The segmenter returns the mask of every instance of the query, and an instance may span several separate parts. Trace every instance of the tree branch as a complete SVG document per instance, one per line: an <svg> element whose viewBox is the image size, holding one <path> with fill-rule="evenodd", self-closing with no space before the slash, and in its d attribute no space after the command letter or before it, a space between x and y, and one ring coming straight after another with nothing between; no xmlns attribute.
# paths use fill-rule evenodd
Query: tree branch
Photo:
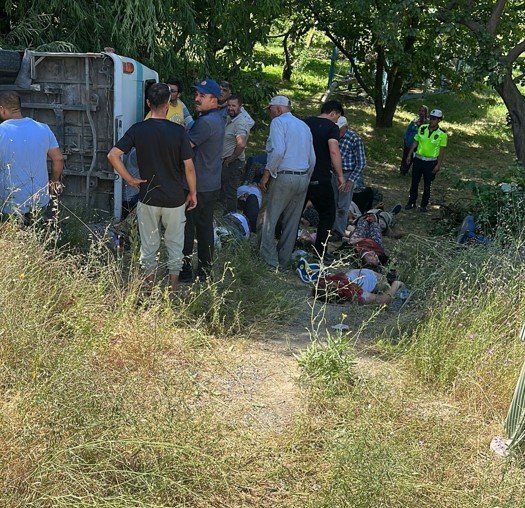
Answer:
<svg viewBox="0 0 525 508"><path fill-rule="evenodd" d="M507 0L498 0L495 5L492 12L491 16L487 24L487 31L493 36L495 35L498 25L507 2Z"/></svg>
<svg viewBox="0 0 525 508"><path fill-rule="evenodd" d="M514 48L511 49L507 55L507 63L511 65L512 65L519 56L524 52L525 52L525 40L522 40L521 42L517 44Z"/></svg>
<svg viewBox="0 0 525 508"><path fill-rule="evenodd" d="M343 44L336 38L325 24L319 12L316 10L311 2L308 2L308 6L319 24L320 28L325 34L339 50L343 55L347 57L350 62L352 70L357 81L361 87L368 95L372 96L371 89L366 84L360 72L358 67L352 54L348 52Z"/></svg>

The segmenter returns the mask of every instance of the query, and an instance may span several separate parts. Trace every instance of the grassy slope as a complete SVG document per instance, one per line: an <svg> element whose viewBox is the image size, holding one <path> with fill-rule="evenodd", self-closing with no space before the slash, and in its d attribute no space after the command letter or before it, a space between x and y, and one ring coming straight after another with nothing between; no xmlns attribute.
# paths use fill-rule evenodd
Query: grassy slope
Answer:
<svg viewBox="0 0 525 508"><path fill-rule="evenodd" d="M3 506L91 506L95 507L164 506L289 506L410 507L519 506L524 495L522 470L493 456L487 449L490 436L499 432L524 349L514 338L522 311L523 275L518 261L502 251L497 265L479 249L458 254L450 245L450 236L428 238L428 232L435 231L440 212L435 208L428 216L403 212L398 226L411 234L389 246L398 251L400 271L418 293L418 300L393 332L383 333L384 345L365 352L355 367L345 338L335 339L327 352L314 350L303 361L305 372L331 380L331 391L311 378L295 384L295 359L253 338L288 319L297 295L291 282L267 274L252 252L225 248L220 259L232 261L235 276L227 269L214 285L190 290L173 309L160 290L141 305L138 279L121 280L119 263L107 263L101 252L93 252L86 258L60 256L29 233L25 234L5 225L1 228L0 353L0 498ZM446 165L452 176L441 175L436 182L433 202L453 202L463 195L455 187L453 175L494 179L513 162L502 106L491 97L461 98L443 94L428 104L445 110L445 127L452 135ZM405 199L408 182L396 174L403 128L417 108L417 100L398 110L393 130L375 131L371 108L362 104L345 103L352 124L366 139L369 162L367 180L383 189L387 206ZM327 60L316 60L301 67L301 79L281 90L292 95L301 115L315 114L325 82ZM251 138L251 150L260 152L267 132L263 127ZM268 77L277 83L278 68L269 66ZM392 335L401 340L401 347L390 346ZM275 60L279 53L273 49L264 52ZM455 291L468 281L472 290ZM432 293L436 280L446 281Z"/></svg>

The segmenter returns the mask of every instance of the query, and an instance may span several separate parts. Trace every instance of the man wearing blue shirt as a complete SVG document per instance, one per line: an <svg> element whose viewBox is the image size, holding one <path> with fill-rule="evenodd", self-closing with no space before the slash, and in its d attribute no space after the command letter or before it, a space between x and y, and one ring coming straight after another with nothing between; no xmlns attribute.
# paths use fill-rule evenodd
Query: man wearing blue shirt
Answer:
<svg viewBox="0 0 525 508"><path fill-rule="evenodd" d="M16 215L23 216L25 222L31 221L31 217L35 212L44 211L49 202L49 195L57 195L61 193L62 187L60 180L63 168L63 157L55 137L51 130L47 125L22 116L20 96L15 92L0 92L0 167L1 182L0 187L0 214L5 215ZM47 162L47 157L51 158L51 176L48 175Z"/></svg>
<svg viewBox="0 0 525 508"><path fill-rule="evenodd" d="M264 194L262 207L259 213L259 222L258 235L261 256L272 269L285 268L290 262L297 235L298 227L311 175L314 169L316 160L311 132L306 124L291 114L291 103L286 96L274 96L268 106L271 119L270 132L266 145L267 163L259 185ZM277 222L282 215L282 234L276 246L275 231Z"/></svg>
<svg viewBox="0 0 525 508"><path fill-rule="evenodd" d="M186 220L184 250L184 264L180 274L180 281L191 281L193 277L191 258L195 237L197 241L197 250L198 264L197 275L203 279L208 276L211 266L214 250L213 216L215 207L219 197L221 186L222 154L225 132L225 122L218 108L218 100L222 90L216 81L210 79L199 82L195 87L195 107L200 114L187 133L194 152L193 159L196 173L197 187L197 205L194 209L186 211Z"/></svg>

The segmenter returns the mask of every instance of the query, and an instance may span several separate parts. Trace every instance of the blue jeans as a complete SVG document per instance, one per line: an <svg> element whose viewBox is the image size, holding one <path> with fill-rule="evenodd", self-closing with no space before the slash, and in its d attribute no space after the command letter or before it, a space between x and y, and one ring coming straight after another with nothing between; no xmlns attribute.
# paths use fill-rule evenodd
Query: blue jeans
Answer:
<svg viewBox="0 0 525 508"><path fill-rule="evenodd" d="M352 189L348 192L340 192L338 189L338 182L337 177L334 173L332 176L332 184L334 195L336 210L335 220L333 226L333 230L338 232L342 237L346 229L348 221L348 215L352 201L355 184L353 184ZM344 180L348 179L349 172L343 172Z"/></svg>

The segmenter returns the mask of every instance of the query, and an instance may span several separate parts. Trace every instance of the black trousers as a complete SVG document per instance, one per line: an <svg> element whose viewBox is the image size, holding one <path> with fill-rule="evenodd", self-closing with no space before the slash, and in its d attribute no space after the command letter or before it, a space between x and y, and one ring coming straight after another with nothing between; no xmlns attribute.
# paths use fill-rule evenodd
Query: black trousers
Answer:
<svg viewBox="0 0 525 508"><path fill-rule="evenodd" d="M203 276L203 272L209 272L214 251L214 242L213 223L214 211L220 194L220 190L206 192L197 192L197 207L190 211L186 211L185 235L183 253L185 257L185 264L189 263L189 257L192 255L195 238L197 240L198 274Z"/></svg>
<svg viewBox="0 0 525 508"><path fill-rule="evenodd" d="M258 200L256 196L252 194L248 196L245 202L244 211L244 215L246 216L249 223L250 231L254 233L256 232L256 227L259 210L259 204Z"/></svg>
<svg viewBox="0 0 525 508"><path fill-rule="evenodd" d="M407 164L406 159L407 161L408 154L410 150L411 146L406 146L406 144L404 144L402 158L400 166L400 172L402 175L406 175L409 171L412 163L411 164Z"/></svg>
<svg viewBox="0 0 525 508"><path fill-rule="evenodd" d="M419 183L422 177L424 181L424 188L420 206L425 208L428 204L430 197L431 184L435 177L433 171L438 161L425 161L415 157L413 158L412 181L409 196L409 203L415 204L417 199Z"/></svg>
<svg viewBox="0 0 525 508"><path fill-rule="evenodd" d="M309 199L319 214L319 223L317 229L317 235L315 245L314 245L319 255L323 254L325 247L324 247L334 223L336 210L334 198L334 192L332 186L331 180L320 180L316 182L311 182L308 188L305 204Z"/></svg>

